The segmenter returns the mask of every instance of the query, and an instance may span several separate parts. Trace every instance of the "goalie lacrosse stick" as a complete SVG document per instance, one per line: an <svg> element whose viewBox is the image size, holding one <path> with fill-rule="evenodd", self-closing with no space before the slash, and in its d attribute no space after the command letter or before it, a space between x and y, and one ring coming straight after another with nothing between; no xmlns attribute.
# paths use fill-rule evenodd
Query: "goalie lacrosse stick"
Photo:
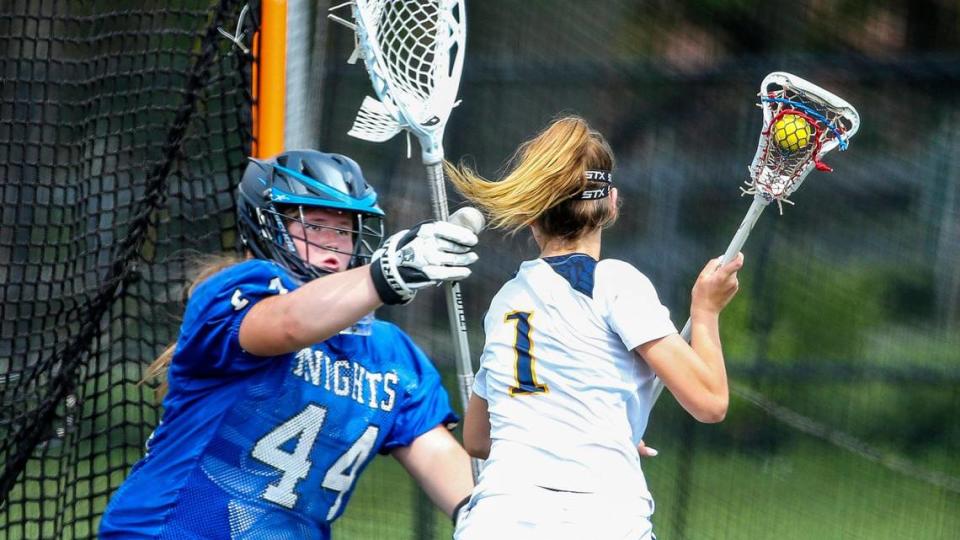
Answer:
<svg viewBox="0 0 960 540"><path fill-rule="evenodd" d="M766 206L775 201L782 215L783 203L794 204L787 198L799 188L806 177L813 169L828 172L833 170L820 160L823 156L834 149L846 150L850 139L858 132L860 122L859 115L853 106L837 96L797 76L783 72L772 72L762 80L759 96L763 115L763 124L756 153L749 169L751 179L742 190L744 195L753 195L753 201L728 248L720 260L718 268L733 260L745 243L753 227ZM691 320L688 319L680 334L688 342L691 338ZM658 397L664 384L657 378L654 401Z"/></svg>
<svg viewBox="0 0 960 540"><path fill-rule="evenodd" d="M358 54L363 60L378 100L366 96L348 135L374 142L385 142L403 130L419 139L422 159L431 188L434 219L447 220L449 213L444 179L442 138L447 120L456 100L463 64L466 33L464 0L355 0L332 7L331 12L350 5L354 23L331 14L331 19L354 29L357 48L349 61L354 62ZM473 373L459 283L444 286L449 320L456 346L456 363L461 401L465 410L473 384ZM473 460L474 481L478 475L479 462Z"/></svg>

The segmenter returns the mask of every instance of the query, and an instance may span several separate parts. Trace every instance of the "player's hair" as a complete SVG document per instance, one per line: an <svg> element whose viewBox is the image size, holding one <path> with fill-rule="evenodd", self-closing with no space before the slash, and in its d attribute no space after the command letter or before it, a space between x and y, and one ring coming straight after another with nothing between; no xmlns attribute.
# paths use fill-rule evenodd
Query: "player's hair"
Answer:
<svg viewBox="0 0 960 540"><path fill-rule="evenodd" d="M218 272L243 261L237 254L221 254L209 255L197 255L194 260L196 268L195 277L184 290L183 303L187 301L199 285L207 279ZM155 390L155 398L158 402L162 400L168 389L167 372L176 347L176 341L167 347L147 368L140 384L155 382L159 383Z"/></svg>
<svg viewBox="0 0 960 540"><path fill-rule="evenodd" d="M613 170L614 158L611 148L602 135L593 129L581 117L567 116L555 120L534 138L521 145L509 163L506 176L498 181L487 180L462 163L455 165L445 163L446 172L454 185L466 198L482 208L489 215L490 226L514 233L523 228L535 224L546 235L571 241L594 229L612 225L618 213L605 199L593 200L581 200L577 198L584 190L600 188L603 184L586 180L586 170Z"/></svg>

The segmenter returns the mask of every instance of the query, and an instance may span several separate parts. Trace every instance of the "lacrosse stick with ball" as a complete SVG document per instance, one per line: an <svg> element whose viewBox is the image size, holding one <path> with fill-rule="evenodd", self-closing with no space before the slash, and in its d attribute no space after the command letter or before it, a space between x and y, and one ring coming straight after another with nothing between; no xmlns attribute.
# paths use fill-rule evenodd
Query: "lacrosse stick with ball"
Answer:
<svg viewBox="0 0 960 540"><path fill-rule="evenodd" d="M783 72L772 72L763 79L759 94L763 117L763 124L756 153L749 169L750 179L742 190L744 195L753 195L753 201L728 248L719 261L718 268L728 263L740 252L760 214L772 202L776 202L782 215L783 203L793 204L788 198L798 189L806 177L813 169L828 172L833 170L821 161L823 156L834 149L846 150L850 139L857 133L860 123L859 115L852 105L832 93L797 76ZM689 318L680 335L689 342L691 335L691 322ZM655 396L659 396L664 384L657 378Z"/></svg>
<svg viewBox="0 0 960 540"><path fill-rule="evenodd" d="M431 188L433 217L445 221L449 214L443 169L443 134L450 112L458 103L457 96L463 65L466 34L466 13L463 0L353 0L333 7L330 12L350 6L353 22L332 14L330 18L354 30L357 48L349 61L354 63L359 55L363 60L377 98L365 97L349 135L373 142L385 142L404 130L408 137L413 134L420 143L422 159ZM450 325L456 346L456 364L461 402L466 410L474 379L459 283L444 285ZM463 217L473 213L467 212L457 219L468 219L464 226L482 228L482 216ZM474 460L474 480L478 476L479 464Z"/></svg>

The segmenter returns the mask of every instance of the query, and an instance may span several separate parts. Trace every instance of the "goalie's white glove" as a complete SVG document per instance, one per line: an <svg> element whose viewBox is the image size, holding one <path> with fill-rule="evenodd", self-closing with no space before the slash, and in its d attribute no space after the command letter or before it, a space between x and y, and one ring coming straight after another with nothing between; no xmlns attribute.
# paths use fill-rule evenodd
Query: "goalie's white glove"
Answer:
<svg viewBox="0 0 960 540"><path fill-rule="evenodd" d="M479 258L470 248L478 243L477 234L483 226L482 215L475 208L467 207L459 210L450 216L449 221L431 221L423 222L410 229L398 232L387 239L383 246L372 255L370 267L371 275L378 294L385 304L405 304L411 301L419 289L440 284L445 281L458 281L470 276L471 270L467 267Z"/></svg>

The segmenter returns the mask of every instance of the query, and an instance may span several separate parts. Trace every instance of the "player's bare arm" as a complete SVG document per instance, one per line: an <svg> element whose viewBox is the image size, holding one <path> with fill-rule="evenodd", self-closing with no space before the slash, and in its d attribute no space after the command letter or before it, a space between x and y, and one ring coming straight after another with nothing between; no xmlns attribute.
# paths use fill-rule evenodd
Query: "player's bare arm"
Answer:
<svg viewBox="0 0 960 540"><path fill-rule="evenodd" d="M474 458L485 459L489 456L491 446L489 413L487 400L472 393L465 416L463 433L464 445L468 454Z"/></svg>
<svg viewBox="0 0 960 540"><path fill-rule="evenodd" d="M691 301L692 341L690 345L677 333L640 345L634 351L646 361L684 408L699 421L709 423L721 422L726 414L729 402L729 393L719 332L719 314L738 291L737 272L743 265L742 253L728 264L716 269L717 260L710 261L703 269L694 287Z"/></svg>
<svg viewBox="0 0 960 540"><path fill-rule="evenodd" d="M405 468L429 496L432 502L450 517L459 503L468 497L473 487L469 456L444 426L438 426L433 429L417 437L410 446L399 447L391 453Z"/></svg>
<svg viewBox="0 0 960 540"><path fill-rule="evenodd" d="M239 340L242 347L250 353L262 356L274 356L298 350L309 345L326 339L352 324L383 303L373 285L369 270L364 266L328 276L321 280L315 280L288 294L275 296L258 302L244 318L239 330Z"/></svg>

